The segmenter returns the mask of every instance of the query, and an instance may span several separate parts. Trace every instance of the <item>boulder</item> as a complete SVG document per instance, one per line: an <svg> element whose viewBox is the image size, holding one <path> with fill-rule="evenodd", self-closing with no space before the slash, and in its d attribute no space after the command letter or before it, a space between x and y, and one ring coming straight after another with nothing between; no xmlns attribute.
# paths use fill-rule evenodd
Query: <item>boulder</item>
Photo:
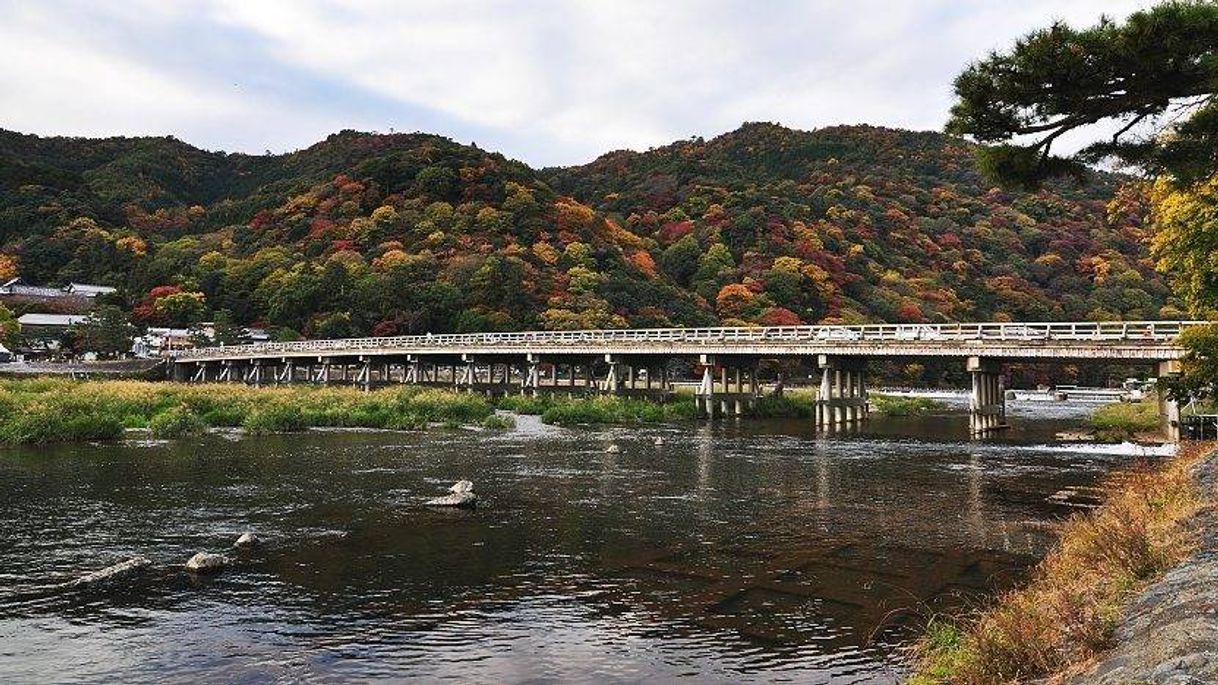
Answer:
<svg viewBox="0 0 1218 685"><path fill-rule="evenodd" d="M605 448L604 453L611 454L616 454L620 452L620 448L617 444L612 444Z"/></svg>
<svg viewBox="0 0 1218 685"><path fill-rule="evenodd" d="M189 572L199 574L204 574L218 572L228 564L228 560L222 555L203 552L198 552L185 563L185 569Z"/></svg>
<svg viewBox="0 0 1218 685"><path fill-rule="evenodd" d="M261 543L260 539L251 532L244 532L239 537L234 544L234 547L241 549L250 549L256 547Z"/></svg>
<svg viewBox="0 0 1218 685"><path fill-rule="evenodd" d="M471 492L463 492L461 493L455 493L430 499L425 502L426 506L443 507L472 508L475 504L477 499L475 494Z"/></svg>
<svg viewBox="0 0 1218 685"><path fill-rule="evenodd" d="M471 481L465 480L459 480L448 489L451 494L430 499L425 502L426 506L445 507L457 507L468 508L473 507L476 501L476 496L472 491L473 485Z"/></svg>
<svg viewBox="0 0 1218 685"><path fill-rule="evenodd" d="M665 442L663 437L657 436L654 440L654 445L657 446L662 446L666 443Z"/></svg>
<svg viewBox="0 0 1218 685"><path fill-rule="evenodd" d="M94 584L107 581L114 580L135 574L144 570L151 566L151 561L143 556L137 556L132 558L86 574L77 579L74 583L78 585Z"/></svg>

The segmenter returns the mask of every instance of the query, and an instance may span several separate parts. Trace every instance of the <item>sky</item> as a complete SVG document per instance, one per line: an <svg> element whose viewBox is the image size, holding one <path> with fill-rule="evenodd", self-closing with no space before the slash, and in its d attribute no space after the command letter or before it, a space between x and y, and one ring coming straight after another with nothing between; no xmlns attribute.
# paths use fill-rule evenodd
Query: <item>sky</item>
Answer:
<svg viewBox="0 0 1218 685"><path fill-rule="evenodd" d="M1091 25L1104 13L1117 19L1152 3L1139 0L550 0L119 0L108 2L57 0L0 0L0 128L45 135L170 135L206 149L255 153L299 150L341 129L437 133L540 166L580 164L616 148L641 150L694 136L712 137L750 121L769 121L800 129L860 123L915 129L941 129L951 103L951 80L968 63L1057 18L1078 26Z"/></svg>

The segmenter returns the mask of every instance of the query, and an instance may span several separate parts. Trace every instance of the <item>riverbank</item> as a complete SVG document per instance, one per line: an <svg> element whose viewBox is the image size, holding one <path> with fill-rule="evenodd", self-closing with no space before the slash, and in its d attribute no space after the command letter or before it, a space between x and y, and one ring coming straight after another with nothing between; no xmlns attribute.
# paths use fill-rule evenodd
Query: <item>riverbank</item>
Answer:
<svg viewBox="0 0 1218 685"><path fill-rule="evenodd" d="M230 384L187 384L135 381L79 381L45 378L0 381L0 445L111 440L120 438L127 429L149 429L156 437L179 437L215 428L242 428L252 433L301 431L311 427L339 427L421 429L433 424L459 425L480 424L503 428L490 403L481 396L440 390L405 387L362 392L354 388L298 386L262 389Z"/></svg>
<svg viewBox="0 0 1218 685"><path fill-rule="evenodd" d="M1216 458L1213 444L1189 444L1171 461L1155 467L1137 468L1114 475L1105 486L1109 493L1102 507L1064 523L1058 545L1039 563L1027 585L998 597L990 607L973 616L956 619L933 618L916 650L915 672L908 682L916 684L941 683L995 684L1039 678L1059 682L1092 668L1104 652L1139 631L1124 626L1142 626L1141 639L1152 641L1161 637L1149 633L1146 617L1138 618L1139 593L1151 586L1150 595L1160 595L1151 584L1198 551L1209 510L1215 501L1214 476ZM1216 569L1183 574L1209 586L1204 591L1211 607L1215 599L1212 582ZM1142 682L1141 678L1120 676L1099 682ZM1125 623L1121 616L1134 616Z"/></svg>

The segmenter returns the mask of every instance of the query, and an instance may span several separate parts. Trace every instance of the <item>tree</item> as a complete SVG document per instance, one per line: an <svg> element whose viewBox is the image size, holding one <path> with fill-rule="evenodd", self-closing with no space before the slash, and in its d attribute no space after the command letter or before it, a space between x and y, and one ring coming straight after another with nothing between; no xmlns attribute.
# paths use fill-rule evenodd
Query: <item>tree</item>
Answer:
<svg viewBox="0 0 1218 685"><path fill-rule="evenodd" d="M698 268L698 262L701 250L697 241L692 235L688 235L664 250L661 256L661 268L673 281L682 286L688 286Z"/></svg>
<svg viewBox="0 0 1218 685"><path fill-rule="evenodd" d="M178 292L156 299L154 304L153 309L158 318L170 325L186 325L197 322L205 310L205 298L203 294L198 292Z"/></svg>
<svg viewBox="0 0 1218 685"><path fill-rule="evenodd" d="M1186 348L1186 353L1182 360L1182 374L1177 378L1161 380L1172 396L1181 400L1195 398L1204 400L1218 397L1218 323L1189 329L1182 334L1180 342Z"/></svg>
<svg viewBox="0 0 1218 685"><path fill-rule="evenodd" d="M1048 176L1083 174L1085 163L1112 158L1189 182L1208 176L1218 163L1218 3L1182 0L1165 3L1133 14L1121 25L1105 17L1094 27L1079 30L1059 22L1025 36L1008 53L991 53L987 58L969 65L953 82L957 98L946 131L971 136L984 143L1003 143L980 152L983 171L1004 182L1033 187ZM1054 157L1050 151L1062 135L1100 123L1115 126L1115 133L1068 158ZM1016 138L1032 137L1030 143L1009 142Z"/></svg>
<svg viewBox="0 0 1218 685"><path fill-rule="evenodd" d="M20 338L20 326L14 313L2 304L0 304L0 344L11 349L15 348Z"/></svg>
<svg viewBox="0 0 1218 685"><path fill-rule="evenodd" d="M116 356L130 351L136 331L135 327L128 322L126 314L117 306L105 305L94 310L85 321L79 324L74 328L72 337L74 350L78 353L94 352L101 356Z"/></svg>
<svg viewBox="0 0 1218 685"><path fill-rule="evenodd" d="M1175 275L1175 287L1191 310L1197 313L1218 310L1218 175L1187 189L1180 189L1164 178L1156 182L1151 192L1152 220L1156 231L1152 244L1152 254L1158 261L1158 269Z"/></svg>

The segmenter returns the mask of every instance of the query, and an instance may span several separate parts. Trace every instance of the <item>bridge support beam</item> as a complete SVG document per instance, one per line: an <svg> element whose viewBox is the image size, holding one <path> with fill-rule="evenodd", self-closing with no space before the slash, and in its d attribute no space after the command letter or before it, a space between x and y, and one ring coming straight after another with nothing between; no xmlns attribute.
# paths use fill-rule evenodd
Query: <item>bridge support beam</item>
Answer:
<svg viewBox="0 0 1218 685"><path fill-rule="evenodd" d="M970 413L969 422L970 434L975 437L985 436L1008 427L1005 421L1005 394L1003 386L1002 364L1000 360L978 357L968 357L967 367L972 379L972 391L970 397Z"/></svg>
<svg viewBox="0 0 1218 685"><path fill-rule="evenodd" d="M818 355L818 366L821 370L821 382L814 410L815 426L822 431L856 425L866 419L868 415L865 381L866 359L860 358Z"/></svg>
<svg viewBox="0 0 1218 685"><path fill-rule="evenodd" d="M1181 435L1181 425L1179 403L1170 397L1161 385L1156 389L1162 430L1166 440L1173 442L1179 442ZM1158 378L1161 380L1181 375L1181 366L1178 360L1159 362L1158 367Z"/></svg>

